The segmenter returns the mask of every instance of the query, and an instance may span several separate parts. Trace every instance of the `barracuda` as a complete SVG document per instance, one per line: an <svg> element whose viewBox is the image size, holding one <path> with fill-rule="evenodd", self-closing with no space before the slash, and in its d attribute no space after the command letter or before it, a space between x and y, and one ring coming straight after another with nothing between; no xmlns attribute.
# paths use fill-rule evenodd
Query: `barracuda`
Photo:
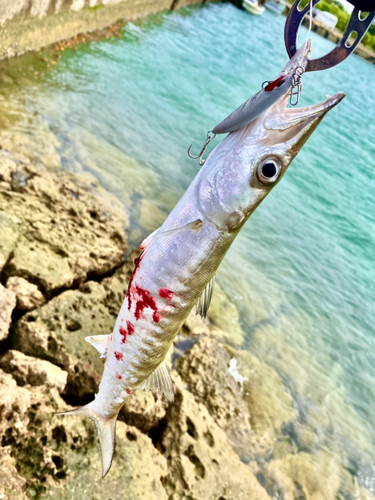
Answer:
<svg viewBox="0 0 375 500"><path fill-rule="evenodd" d="M229 134L213 151L181 199L160 228L149 236L141 245L142 253L136 264L125 298L112 334L86 338L106 359L103 375L98 394L90 404L62 414L83 415L92 418L96 422L101 446L103 477L109 472L114 450L116 418L126 398L136 389L159 391L173 402L173 386L164 360L173 341L192 308L198 303L198 310L203 316L207 312L212 292L214 276L223 258L242 227L261 202L282 178L296 155L327 112L346 96L340 92L321 104L298 109L286 109L290 88L267 105L256 119ZM307 45L296 53L292 62L301 67L306 67L309 50ZM282 73L290 77L290 61ZM231 120L237 122L238 117L231 115Z"/></svg>

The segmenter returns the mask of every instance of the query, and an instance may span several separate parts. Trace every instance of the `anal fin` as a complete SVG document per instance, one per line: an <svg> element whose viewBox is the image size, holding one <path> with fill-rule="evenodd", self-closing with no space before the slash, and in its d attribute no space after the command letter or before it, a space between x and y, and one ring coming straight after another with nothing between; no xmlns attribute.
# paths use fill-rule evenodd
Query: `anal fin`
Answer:
<svg viewBox="0 0 375 500"><path fill-rule="evenodd" d="M147 379L143 381L137 389L146 391L150 391L154 392L157 390L160 394L164 394L167 399L172 402L174 401L173 385L168 369L165 364L165 362L163 362L151 373Z"/></svg>
<svg viewBox="0 0 375 500"><path fill-rule="evenodd" d="M85 340L98 350L97 351L101 354L101 358L105 358L106 357L107 347L110 335L99 335L95 336L91 336L85 337Z"/></svg>
<svg viewBox="0 0 375 500"><path fill-rule="evenodd" d="M206 318L207 314L211 301L214 288L215 278L215 274L212 279L208 282L202 294L197 303L196 308L196 314L199 314L202 318Z"/></svg>

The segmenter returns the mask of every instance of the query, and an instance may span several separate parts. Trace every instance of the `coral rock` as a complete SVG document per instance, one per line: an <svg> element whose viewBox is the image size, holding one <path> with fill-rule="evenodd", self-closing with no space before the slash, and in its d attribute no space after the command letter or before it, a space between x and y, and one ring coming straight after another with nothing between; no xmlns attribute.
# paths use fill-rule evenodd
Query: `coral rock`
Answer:
<svg viewBox="0 0 375 500"><path fill-rule="evenodd" d="M83 490L88 498L110 498L114 500L142 498L153 500L167 500L167 496L162 484L163 478L167 475L166 460L154 447L150 438L140 433L136 428L127 426L122 422L118 422L115 458L110 472L104 482L101 477L101 463L99 446L97 444L95 425L87 418L68 416L55 416L56 412L66 410L66 405L55 389L42 386L36 387L18 387L14 379L0 370L0 433L2 437L0 449L0 495L5 488L14 487L14 496L5 496L6 499L25 500L20 489L25 487L28 497L51 498L58 500L81 500ZM11 445L13 460L3 459L6 452ZM16 475L13 464L16 464L19 476Z"/></svg>
<svg viewBox="0 0 375 500"><path fill-rule="evenodd" d="M282 460L276 460L266 464L262 476L262 481L270 495L274 498L282 498L286 500L294 500L299 498L303 498L307 500L334 500L338 498L338 493L340 485L340 466L337 457L325 451L321 451L316 454L300 453L297 455L288 455Z"/></svg>
<svg viewBox="0 0 375 500"><path fill-rule="evenodd" d="M136 391L130 397L125 399L125 403L120 412L119 418L128 424L136 427L143 432L148 432L152 429L156 428L161 420L166 416L166 412L169 402L163 396L155 396L150 392Z"/></svg>
<svg viewBox="0 0 375 500"><path fill-rule="evenodd" d="M9 500L27 500L27 497L23 491L26 481L23 477L20 476L17 470L15 460L10 455L10 447L0 447L0 499Z"/></svg>
<svg viewBox="0 0 375 500"><path fill-rule="evenodd" d="M18 276L37 284L43 293L48 296L62 289L83 281L89 276L103 275L121 264L127 247L127 239L124 231L128 224L128 219L120 203L113 197L101 189L92 178L73 176L65 173L55 174L44 172L28 163L19 161L10 176L6 173L4 177L11 181L11 191L0 190L0 210L17 218L17 228L14 232L15 223L7 215L0 219L2 232L5 236L5 242L1 244L0 251L6 263L5 276ZM22 234L17 240L17 233Z"/></svg>
<svg viewBox="0 0 375 500"><path fill-rule="evenodd" d="M219 427L209 413L205 406L196 402L192 394L181 388L181 384L177 383L176 388L175 402L170 407L170 412L167 425L162 435L162 442L169 465L169 473L164 482L170 500L195 499L216 500L222 498L228 500L271 500L253 474L250 466L244 464L228 443L225 432Z"/></svg>
<svg viewBox="0 0 375 500"><path fill-rule="evenodd" d="M7 289L0 284L0 341L4 339L8 336L9 330L11 323L12 317L12 313L16 305L16 295L12 291Z"/></svg>
<svg viewBox="0 0 375 500"><path fill-rule="evenodd" d="M56 387L61 393L66 385L67 377L67 373L55 365L47 361L42 360L27 356L20 352L15 350L8 350L0 360L0 366L5 372L10 373L17 382L18 385L23 386L28 384L35 386L44 385L48 387Z"/></svg>
<svg viewBox="0 0 375 500"><path fill-rule="evenodd" d="M251 438L252 432L250 424L250 415L249 410L242 397L241 388L238 383L228 371L231 357L225 349L217 340L207 337L202 337L182 356L177 361L177 370L181 377L188 385L189 390L193 393L197 401L205 405L216 422L227 434L232 445L246 463L251 460Z"/></svg>
<svg viewBox="0 0 375 500"><path fill-rule="evenodd" d="M7 281L6 288L12 291L16 294L17 302L17 308L21 310L26 311L33 309L42 305L45 301L44 297L36 285L29 282L23 278L19 277L15 277L11 276Z"/></svg>

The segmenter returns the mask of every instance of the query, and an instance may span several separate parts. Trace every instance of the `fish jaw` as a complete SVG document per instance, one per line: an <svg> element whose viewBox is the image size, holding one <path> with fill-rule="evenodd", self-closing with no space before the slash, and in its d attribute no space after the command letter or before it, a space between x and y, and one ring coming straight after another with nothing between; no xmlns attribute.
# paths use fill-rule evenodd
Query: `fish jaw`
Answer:
<svg viewBox="0 0 375 500"><path fill-rule="evenodd" d="M282 155L291 158L284 167L282 174L284 174L287 168L324 117L324 116L344 98L346 94L342 92L339 92L333 96L328 97L326 101L315 105L299 108L285 108L289 96L284 96L277 102L273 108L263 115L261 122L259 125L263 130L263 137L261 141L264 147L273 147L279 149Z"/></svg>
<svg viewBox="0 0 375 500"><path fill-rule="evenodd" d="M340 92L319 104L302 108L286 108L289 93L283 96L267 110L255 120L243 128L229 134L210 155L201 171L201 178L197 195L199 205L206 218L216 226L218 230L232 232L238 231L271 190L281 179L291 163L325 115L345 97L345 93ZM264 168L275 169L275 175L268 177L263 175Z"/></svg>

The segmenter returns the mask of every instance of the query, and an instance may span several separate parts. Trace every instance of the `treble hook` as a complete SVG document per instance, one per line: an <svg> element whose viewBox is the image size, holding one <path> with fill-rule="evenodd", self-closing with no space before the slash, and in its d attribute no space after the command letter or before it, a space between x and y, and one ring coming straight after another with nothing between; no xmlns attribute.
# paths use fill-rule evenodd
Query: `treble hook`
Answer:
<svg viewBox="0 0 375 500"><path fill-rule="evenodd" d="M210 130L207 134L207 138L205 143L201 151L198 156L193 157L190 153L192 147L192 143L190 146L188 150L188 156L193 159L199 159L199 163L202 167L206 160L204 158L203 160L203 155L205 152L209 144L216 136L216 134L209 135L213 132L211 131Z"/></svg>

